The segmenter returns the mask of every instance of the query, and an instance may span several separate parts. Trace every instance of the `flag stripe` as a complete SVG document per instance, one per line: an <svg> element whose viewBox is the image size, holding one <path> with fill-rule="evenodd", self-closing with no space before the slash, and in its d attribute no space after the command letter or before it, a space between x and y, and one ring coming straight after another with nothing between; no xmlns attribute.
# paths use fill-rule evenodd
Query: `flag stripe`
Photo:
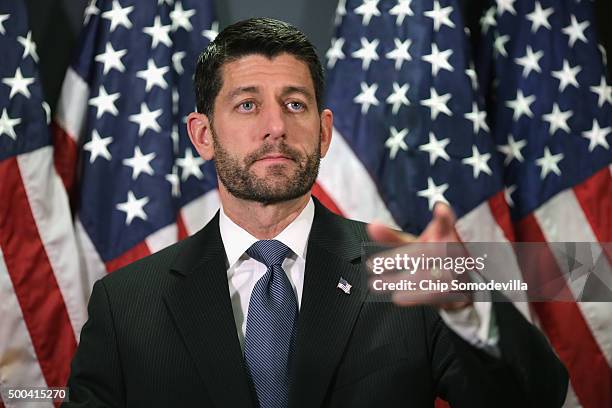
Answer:
<svg viewBox="0 0 612 408"><path fill-rule="evenodd" d="M77 215L74 224L75 234L80 257L83 270L81 276L85 276L88 280L87 289L88 287L87 297L88 299L94 282L103 277L107 274L106 266L95 249L95 248Z"/></svg>
<svg viewBox="0 0 612 408"><path fill-rule="evenodd" d="M78 155L77 146L73 138L56 123L51 123L51 129L53 136L55 168L61 179L72 200L74 196L74 189L76 181L76 163L78 163Z"/></svg>
<svg viewBox="0 0 612 408"><path fill-rule="evenodd" d="M599 408L606 400L611 402L609 392L610 368L606 362L602 352L576 303L568 302L536 302L531 304L538 315L540 324L557 353L568 369L572 386L582 405L586 408ZM522 241L545 242L545 237L534 215L529 215L516 224L517 238ZM585 373L589 373L589 381L582 380Z"/></svg>
<svg viewBox="0 0 612 408"><path fill-rule="evenodd" d="M340 133L334 128L332 142L326 156L321 163L318 182L322 188L326 191L337 207L346 217L365 222L378 221L382 223L400 229L392 217L380 195L376 186L366 169Z"/></svg>
<svg viewBox="0 0 612 408"><path fill-rule="evenodd" d="M11 196L12 200L0 200L0 217L3 221L3 226L0 230L0 245L4 252L7 269L11 279L46 382L50 386L64 385L68 376L68 364L76 347L76 341L63 298L33 217L16 158L11 158L0 163L0 174L4 174L0 196L7 197Z"/></svg>
<svg viewBox="0 0 612 408"><path fill-rule="evenodd" d="M177 225L178 224L174 223L158 230L152 234L147 237L145 241L148 249L150 253L154 253L176 242L178 237L178 230Z"/></svg>
<svg viewBox="0 0 612 408"><path fill-rule="evenodd" d="M77 250L67 196L53 165L53 149L51 145L19 156L17 160L30 207L45 250L67 309L75 337L79 337L80 329L86 320L86 307L88 287L81 277L78 259L75 255Z"/></svg>
<svg viewBox="0 0 612 408"><path fill-rule="evenodd" d="M496 222L496 225L500 227L503 232L505 238L509 241L515 241L514 231L512 222L508 206L505 200L503 192L499 192L488 200L488 204L491 212Z"/></svg>
<svg viewBox="0 0 612 408"><path fill-rule="evenodd" d="M321 187L319 183L314 183L311 193L324 205L331 211L339 215L343 215L341 211L336 204L331 198L327 192Z"/></svg>
<svg viewBox="0 0 612 408"><path fill-rule="evenodd" d="M190 235L195 233L210 221L217 211L219 207L219 198L218 191L214 189L197 198L181 208L180 215L184 223L185 228Z"/></svg>
<svg viewBox="0 0 612 408"><path fill-rule="evenodd" d="M149 249L145 241L143 241L124 253L118 257L105 263L106 268L109 273L114 271L152 253Z"/></svg>
<svg viewBox="0 0 612 408"><path fill-rule="evenodd" d="M72 138L77 146L80 139L86 119L86 114L88 107L88 101L90 92L87 84L70 66L66 73L63 84L54 119L62 130Z"/></svg>
<svg viewBox="0 0 612 408"><path fill-rule="evenodd" d="M562 241L563 237L572 236L574 242L598 242L572 190L568 189L554 197L537 210L534 215L540 226L545 239L550 242ZM612 364L612 319L612 304L601 302L579 302L578 306L581 310L586 322L591 329L595 338L609 365Z"/></svg>
<svg viewBox="0 0 612 408"><path fill-rule="evenodd" d="M44 378L27 328L9 275L2 250L0 247L0 299L0 316L2 316L2 324L0 328L0 379L2 384L14 386L45 387L46 383ZM3 406L0 397L0 407Z"/></svg>

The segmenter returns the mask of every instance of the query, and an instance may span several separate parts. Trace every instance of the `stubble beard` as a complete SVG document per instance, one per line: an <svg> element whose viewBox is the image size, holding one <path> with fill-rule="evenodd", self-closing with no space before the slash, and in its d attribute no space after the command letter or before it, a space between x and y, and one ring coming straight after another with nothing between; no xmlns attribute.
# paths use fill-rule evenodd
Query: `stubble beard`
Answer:
<svg viewBox="0 0 612 408"><path fill-rule="evenodd" d="M218 177L229 192L236 197L245 200L258 202L267 205L292 200L302 196L309 192L317 178L321 156L320 151L320 136L313 154L303 154L287 145L284 140L274 144L266 143L259 148L242 159L233 155L220 144L211 125L212 136L215 153L215 165ZM286 164L275 164L268 166L265 176L261 177L254 173L251 168L256 161L269 153L278 153L291 159L298 166L291 172Z"/></svg>

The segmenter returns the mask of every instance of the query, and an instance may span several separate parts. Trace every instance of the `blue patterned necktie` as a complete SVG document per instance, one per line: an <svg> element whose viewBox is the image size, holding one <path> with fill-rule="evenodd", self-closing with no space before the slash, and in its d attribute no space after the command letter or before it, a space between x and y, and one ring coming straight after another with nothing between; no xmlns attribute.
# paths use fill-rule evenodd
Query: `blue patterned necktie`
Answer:
<svg viewBox="0 0 612 408"><path fill-rule="evenodd" d="M255 388L260 408L283 408L288 406L289 382L289 367L295 332L295 325L298 313L297 302L293 289L281 265L290 252L289 248L278 240L259 240L246 251L248 255L268 267L266 274L258 280L252 292L248 310L244 349L244 354L247 367Z"/></svg>

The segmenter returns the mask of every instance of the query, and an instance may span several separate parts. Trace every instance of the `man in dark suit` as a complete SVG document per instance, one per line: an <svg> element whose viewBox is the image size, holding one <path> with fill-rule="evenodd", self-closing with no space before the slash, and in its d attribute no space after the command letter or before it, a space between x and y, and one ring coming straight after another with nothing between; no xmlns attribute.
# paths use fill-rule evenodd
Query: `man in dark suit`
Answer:
<svg viewBox="0 0 612 408"><path fill-rule="evenodd" d="M285 23L268 19L252 19L227 27L200 56L195 77L199 113L190 114L187 126L192 143L205 160L215 159L219 180L220 211L199 233L111 274L95 284L89 305L89 313L72 366L68 407L391 407L396 406L431 407L437 395L458 407L561 407L567 388L567 373L541 334L509 303L498 303L479 313L471 302L448 305L400 307L388 302L372 301L361 262L361 245L373 236L389 242L409 242L407 237L378 226L372 227L334 215L309 195L321 160L328 150L332 133L332 112L322 108L323 73L314 49L301 32ZM456 313L482 317L499 334L485 348L460 331ZM433 221L425 232L427 240L445 241L453 238L451 210L437 206Z"/></svg>

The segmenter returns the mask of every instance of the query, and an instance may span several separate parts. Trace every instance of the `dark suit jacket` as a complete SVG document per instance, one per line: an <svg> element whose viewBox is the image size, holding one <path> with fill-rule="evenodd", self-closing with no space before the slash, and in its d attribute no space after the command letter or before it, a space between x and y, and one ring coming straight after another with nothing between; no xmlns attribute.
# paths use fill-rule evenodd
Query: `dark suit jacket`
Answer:
<svg viewBox="0 0 612 408"><path fill-rule="evenodd" d="M432 407L436 396L441 396L455 407L558 407L564 401L568 382L566 370L551 350L545 338L508 303L495 304L494 311L500 331L501 359L494 358L466 343L446 327L435 310L429 307L400 308L388 303L367 301L366 276L360 265L361 242L368 240L363 224L336 216L317 203L308 245L303 296L298 321L297 347L294 355L289 407ZM89 319L82 330L80 344L74 358L69 382L70 402L66 407L254 407L255 394L245 370L229 297L226 258L219 230L218 215L195 235L109 275L95 284L89 305ZM336 287L341 276L353 285L349 296Z"/></svg>

